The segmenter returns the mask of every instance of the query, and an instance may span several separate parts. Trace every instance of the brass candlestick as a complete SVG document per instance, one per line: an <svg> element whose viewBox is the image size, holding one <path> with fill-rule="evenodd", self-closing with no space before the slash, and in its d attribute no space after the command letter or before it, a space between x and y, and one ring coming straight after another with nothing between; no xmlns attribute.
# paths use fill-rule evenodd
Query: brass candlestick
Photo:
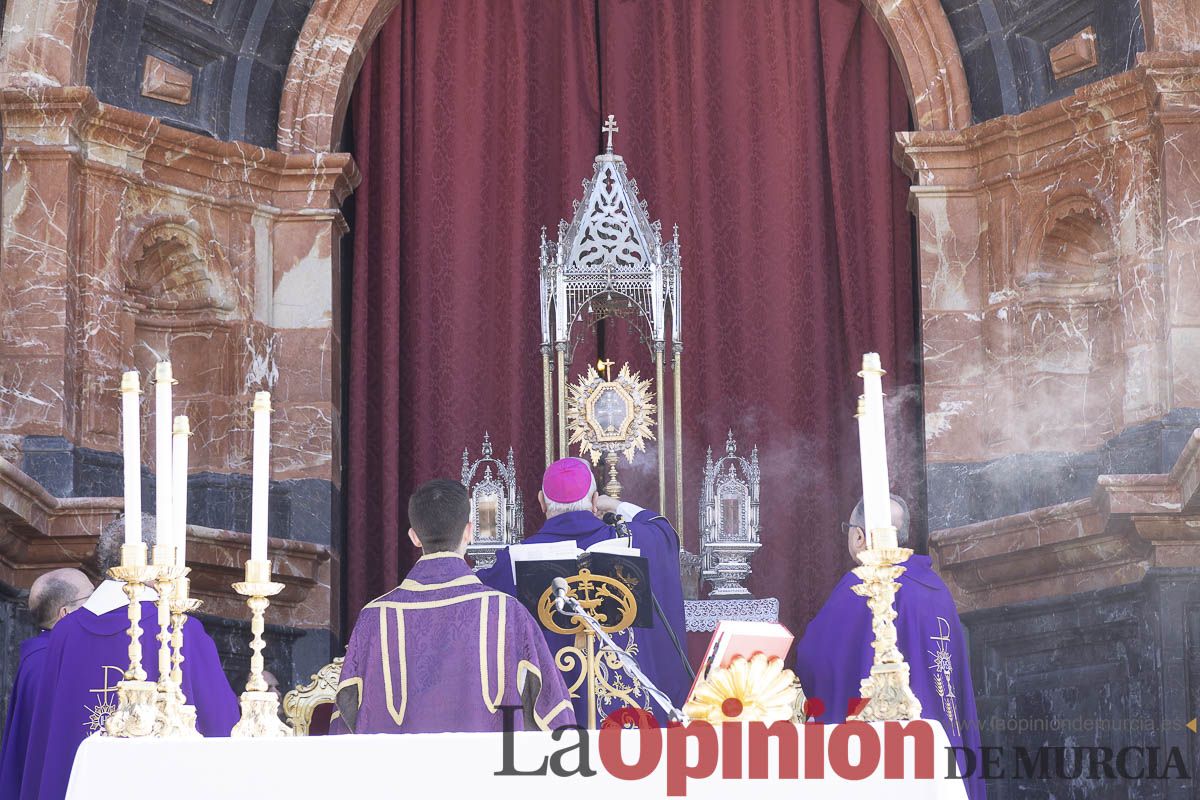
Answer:
<svg viewBox="0 0 1200 800"><path fill-rule="evenodd" d="M197 738L201 735L196 731L196 713L195 706L187 703L187 699L182 689L182 665L185 658L183 653L184 637L183 630L188 614L194 611L201 605L201 601L190 597L190 582L187 576L190 571L188 567L181 567L181 576L175 581L174 590L170 599L171 621L171 654L170 685L173 696L172 703L177 715L178 724L175 730L176 735L187 738Z"/></svg>
<svg viewBox="0 0 1200 800"><path fill-rule="evenodd" d="M268 687L263 677L264 663L262 652L264 647L265 611L269 605L269 598L277 594L284 588L284 584L270 581L270 561L250 559L245 564L245 581L233 584L234 590L247 598L247 604L252 613L251 628L252 633L250 674L245 691L241 695L241 718L230 734L234 737L277 737L292 735L290 730L278 717L278 697Z"/></svg>
<svg viewBox="0 0 1200 800"><path fill-rule="evenodd" d="M157 544L153 549L153 560L157 573L155 583L157 593L158 651L158 675L156 700L158 713L154 735L165 738L185 736L188 732L182 709L181 692L172 681L172 654L171 603L176 591L176 584L184 573L184 568L176 565L175 548Z"/></svg>
<svg viewBox="0 0 1200 800"><path fill-rule="evenodd" d="M864 721L912 720L920 717L922 706L910 687L909 667L897 645L897 632L894 622L897 615L894 604L896 593L900 586L896 580L906 569L900 565L912 555L912 549L896 547L866 549L859 555L863 565L853 571L863 582L853 587L856 593L865 597L872 614L874 660L869 675L861 681L860 696L869 701L861 713L848 719ZM888 541L887 530L872 531L872 541ZM891 540L895 541L895 530L891 529Z"/></svg>
<svg viewBox="0 0 1200 800"><path fill-rule="evenodd" d="M158 568L147 564L146 544L138 542L122 546L122 564L109 570L110 577L124 582L124 591L129 601L128 611L130 644L128 649L130 665L118 687L118 707L105 722L105 729L109 736L125 738L148 736L153 734L158 716L157 709L157 685L147 679L147 674L142 666L141 619L140 595L143 587L156 577Z"/></svg>

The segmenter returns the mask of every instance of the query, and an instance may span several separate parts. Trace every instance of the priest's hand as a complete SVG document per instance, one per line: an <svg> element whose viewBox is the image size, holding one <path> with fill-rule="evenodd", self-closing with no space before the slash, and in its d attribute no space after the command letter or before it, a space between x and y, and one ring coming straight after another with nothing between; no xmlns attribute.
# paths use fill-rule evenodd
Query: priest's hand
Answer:
<svg viewBox="0 0 1200 800"><path fill-rule="evenodd" d="M616 513L621 501L615 498L602 494L598 494L594 496L593 507L593 512L601 520L606 513Z"/></svg>

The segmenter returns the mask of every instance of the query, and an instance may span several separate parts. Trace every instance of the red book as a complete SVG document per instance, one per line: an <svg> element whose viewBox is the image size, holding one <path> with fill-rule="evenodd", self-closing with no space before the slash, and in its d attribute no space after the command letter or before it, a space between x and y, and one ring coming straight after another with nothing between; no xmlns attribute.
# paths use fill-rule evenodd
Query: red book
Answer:
<svg viewBox="0 0 1200 800"><path fill-rule="evenodd" d="M748 660L757 653L762 653L770 657L779 657L787 660L795 636L781 623L750 621L721 621L717 625L688 696L692 697L698 684L706 678L711 670L729 665L734 658L741 656Z"/></svg>

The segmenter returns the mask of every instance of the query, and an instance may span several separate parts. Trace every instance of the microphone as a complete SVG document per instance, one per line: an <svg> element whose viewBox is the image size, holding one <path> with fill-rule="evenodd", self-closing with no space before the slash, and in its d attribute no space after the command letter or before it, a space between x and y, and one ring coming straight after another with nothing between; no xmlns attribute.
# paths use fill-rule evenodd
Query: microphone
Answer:
<svg viewBox="0 0 1200 800"><path fill-rule="evenodd" d="M552 582L554 605L557 611L564 612L568 601L567 594L569 590L568 584L564 578L560 576L554 578Z"/></svg>
<svg viewBox="0 0 1200 800"><path fill-rule="evenodd" d="M605 524L615 528L621 536L628 537L632 537L623 517L613 512L607 512L603 515L602 520Z"/></svg>

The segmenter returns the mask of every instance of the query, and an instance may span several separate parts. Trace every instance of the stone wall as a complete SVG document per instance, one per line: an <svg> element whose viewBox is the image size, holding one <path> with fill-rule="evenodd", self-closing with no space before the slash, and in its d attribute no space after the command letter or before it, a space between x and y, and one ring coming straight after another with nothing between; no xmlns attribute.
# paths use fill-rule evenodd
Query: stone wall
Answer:
<svg viewBox="0 0 1200 800"><path fill-rule="evenodd" d="M1142 2L1148 48L1126 72L1084 85L1062 99L956 131L902 133L895 152L916 179L911 204L919 225L931 552L957 599L969 632L984 743L1006 748L1047 746L1154 747L1164 762L1171 747L1180 747L1190 770L1198 753L1184 724L1195 715L1192 672L1197 661L1194 610L1200 555L1195 539L1200 438L1200 338L1197 333L1200 178L1195 167L1200 149L1200 15L1186 3ZM1010 777L989 783L991 797L1194 797L1192 781L1015 780Z"/></svg>

